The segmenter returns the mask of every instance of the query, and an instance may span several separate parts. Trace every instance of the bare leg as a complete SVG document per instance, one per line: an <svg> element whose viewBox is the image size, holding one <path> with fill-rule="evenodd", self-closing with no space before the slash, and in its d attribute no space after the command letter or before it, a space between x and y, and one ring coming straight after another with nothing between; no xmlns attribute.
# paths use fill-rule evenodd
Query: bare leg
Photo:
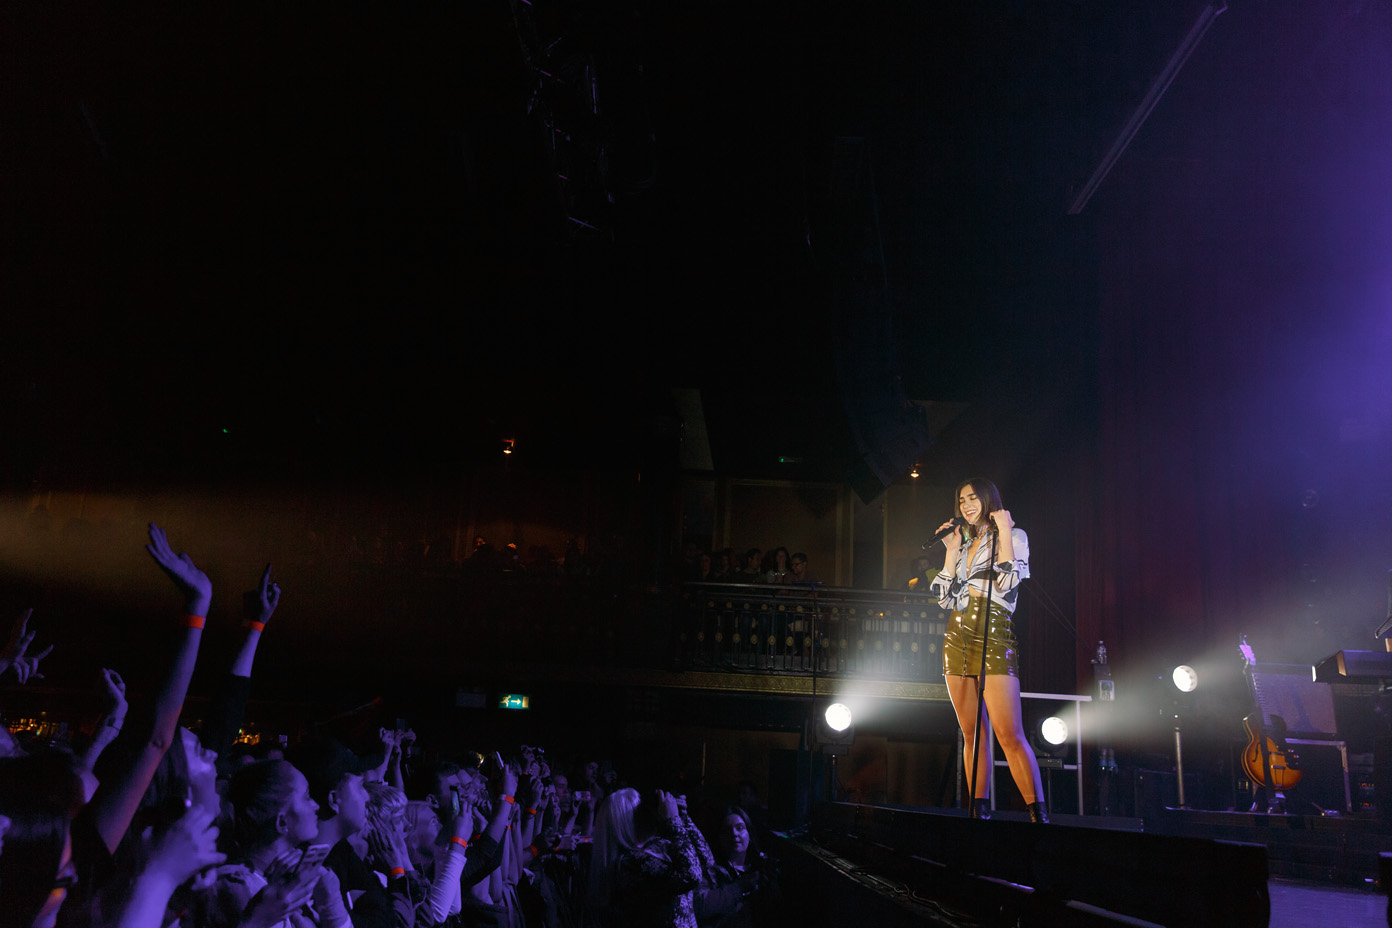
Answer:
<svg viewBox="0 0 1392 928"><path fill-rule="evenodd" d="M989 717L994 721L996 737L1008 761L1012 776L1027 805L1041 801L1044 797L1039 769L1035 755L1028 743L1023 726L1019 678L1006 675L987 675L985 700Z"/></svg>
<svg viewBox="0 0 1392 928"><path fill-rule="evenodd" d="M971 783L973 756L973 741L976 731L976 721L978 698L977 678L973 676L950 675L945 675L945 680L964 740L964 768L969 787ZM989 743L988 727L991 723L992 713L988 704L987 718L983 719L980 749L977 753L977 771L974 798L989 798L992 769L990 757L986 754L985 745ZM988 698L991 689L988 682Z"/></svg>

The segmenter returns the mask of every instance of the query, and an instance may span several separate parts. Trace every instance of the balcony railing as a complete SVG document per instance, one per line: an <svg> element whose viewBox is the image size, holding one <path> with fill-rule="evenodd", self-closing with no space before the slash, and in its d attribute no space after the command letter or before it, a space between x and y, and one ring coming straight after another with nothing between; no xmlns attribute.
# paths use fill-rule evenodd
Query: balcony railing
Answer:
<svg viewBox="0 0 1392 928"><path fill-rule="evenodd" d="M947 617L933 596L903 592L803 586L691 583L684 588L685 610L679 640L683 665L693 668L758 673L822 674L876 678L909 682L941 683L941 641Z"/></svg>

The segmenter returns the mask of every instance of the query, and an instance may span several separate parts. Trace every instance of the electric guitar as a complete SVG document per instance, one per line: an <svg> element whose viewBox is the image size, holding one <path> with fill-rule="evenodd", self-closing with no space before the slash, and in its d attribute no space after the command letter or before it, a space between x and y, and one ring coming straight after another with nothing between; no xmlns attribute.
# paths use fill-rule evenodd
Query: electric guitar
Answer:
<svg viewBox="0 0 1392 928"><path fill-rule="evenodd" d="M1254 668L1256 663L1253 652L1244 634L1240 650L1245 662L1244 673L1257 710L1242 720L1250 740L1242 753L1243 768L1250 780L1260 786L1272 788L1280 798L1283 791L1298 785L1302 775L1299 769L1299 758L1285 743L1285 722L1280 716L1267 714L1262 700L1260 679Z"/></svg>

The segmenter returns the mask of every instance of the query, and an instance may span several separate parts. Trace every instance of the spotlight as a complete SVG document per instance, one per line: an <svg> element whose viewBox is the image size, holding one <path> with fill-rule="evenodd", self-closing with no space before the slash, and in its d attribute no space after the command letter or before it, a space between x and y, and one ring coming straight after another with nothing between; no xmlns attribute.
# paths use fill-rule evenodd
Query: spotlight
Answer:
<svg viewBox="0 0 1392 928"><path fill-rule="evenodd" d="M503 453L509 455L514 452L515 440L511 439L503 439Z"/></svg>
<svg viewBox="0 0 1392 928"><path fill-rule="evenodd" d="M829 759L829 794L833 802L840 800L840 790L837 760L839 756L848 755L855 736L851 709L843 703L830 703L819 717L815 717L815 750Z"/></svg>
<svg viewBox="0 0 1392 928"><path fill-rule="evenodd" d="M840 703L834 703L829 705L824 714L825 720L828 727L837 732L842 732L851 726L852 714L848 707Z"/></svg>
<svg viewBox="0 0 1392 928"><path fill-rule="evenodd" d="M1069 733L1067 722L1056 716L1050 716L1041 722L1039 728L1042 739L1050 745L1058 746L1063 744L1067 741Z"/></svg>
<svg viewBox="0 0 1392 928"><path fill-rule="evenodd" d="M851 710L843 703L834 703L827 706L819 717L815 717L814 738L817 749L823 754L834 755L847 755L855 737Z"/></svg>
<svg viewBox="0 0 1392 928"><path fill-rule="evenodd" d="M1068 724L1061 716L1051 713L1059 711L1061 707L1055 706L1047 714L1035 716L1034 720L1027 730L1029 744L1041 768L1062 769L1071 732Z"/></svg>
<svg viewBox="0 0 1392 928"><path fill-rule="evenodd" d="M1182 742L1181 700L1177 697L1173 697L1173 726L1175 743L1176 775L1179 808L1188 808L1185 793ZM1193 693L1198 687L1198 675L1192 666L1182 664L1174 668L1172 675L1173 684L1180 693L1186 694Z"/></svg>
<svg viewBox="0 0 1392 928"><path fill-rule="evenodd" d="M919 475L916 464L912 469L910 474L911 478L918 478Z"/></svg>

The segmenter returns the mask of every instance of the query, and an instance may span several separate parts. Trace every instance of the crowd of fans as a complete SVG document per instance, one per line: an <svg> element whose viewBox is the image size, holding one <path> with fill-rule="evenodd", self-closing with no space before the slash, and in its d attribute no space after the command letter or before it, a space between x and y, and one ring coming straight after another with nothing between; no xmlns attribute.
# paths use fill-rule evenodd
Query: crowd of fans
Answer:
<svg viewBox="0 0 1392 928"><path fill-rule="evenodd" d="M633 783L594 760L561 766L537 748L467 751L450 744L426 744L401 726L379 730L380 747L362 755L325 733L291 744L234 745L243 723L256 651L281 598L268 565L256 590L245 597L245 637L197 734L179 724L213 594L210 580L188 554L176 554L160 528L152 524L148 552L182 597L173 653L148 705L128 699L123 678L114 670L103 670L104 714L84 745L44 738L22 743L0 734L0 928L172 928L312 928L427 928L431 926L534 928L680 928L770 925L778 920L776 868L759 852L760 808L747 784L737 805L689 808L685 796ZM0 657L0 675L23 684L39 679L52 646L38 650L32 614L21 614Z"/></svg>
<svg viewBox="0 0 1392 928"><path fill-rule="evenodd" d="M809 582L815 579L809 570L807 554L800 552L790 554L786 547L780 546L765 553L761 548L750 548L741 556L731 547L714 553L703 551L692 543L685 551L683 565L683 579L695 582L766 584L782 585Z"/></svg>

